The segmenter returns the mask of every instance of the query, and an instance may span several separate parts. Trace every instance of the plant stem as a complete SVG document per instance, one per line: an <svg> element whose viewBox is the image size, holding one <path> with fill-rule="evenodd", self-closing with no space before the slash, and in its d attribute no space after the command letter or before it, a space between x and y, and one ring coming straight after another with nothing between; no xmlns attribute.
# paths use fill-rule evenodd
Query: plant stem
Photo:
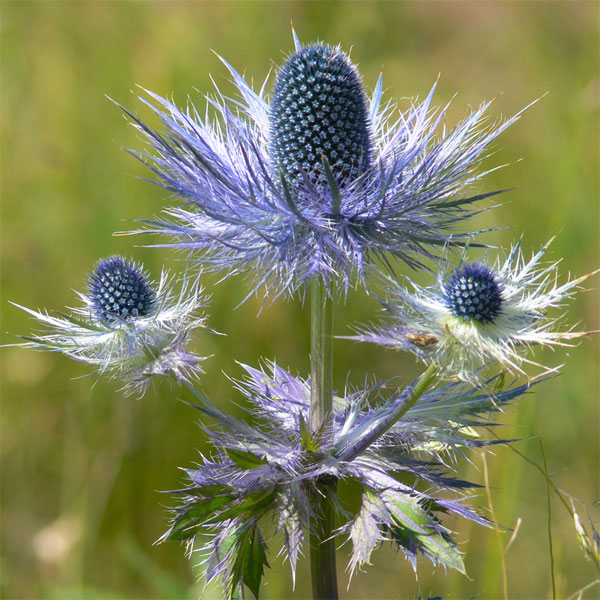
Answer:
<svg viewBox="0 0 600 600"><path fill-rule="evenodd" d="M358 456L391 428L412 407L428 388L438 371L438 366L431 364L413 385L409 387L388 406L382 409L378 418L373 421L350 442L340 448L336 448L335 456L343 460L350 461Z"/></svg>
<svg viewBox="0 0 600 600"><path fill-rule="evenodd" d="M311 394L310 427L312 434L317 434L321 441L320 446L325 447L331 444L332 430L331 426L332 420L333 393L332 388L332 364L333 360L332 347L332 303L323 284L318 279L314 278L311 282Z"/></svg>
<svg viewBox="0 0 600 600"><path fill-rule="evenodd" d="M316 441L318 450L328 451L331 447L333 430L332 426L333 416L332 368L333 364L332 341L333 321L332 302L323 283L316 277L311 282L311 387L310 430ZM336 491L336 482L334 478L325 477L317 481L311 500L314 513L310 535L310 560L313 600L338 600L334 531L335 527L335 515L332 498Z"/></svg>

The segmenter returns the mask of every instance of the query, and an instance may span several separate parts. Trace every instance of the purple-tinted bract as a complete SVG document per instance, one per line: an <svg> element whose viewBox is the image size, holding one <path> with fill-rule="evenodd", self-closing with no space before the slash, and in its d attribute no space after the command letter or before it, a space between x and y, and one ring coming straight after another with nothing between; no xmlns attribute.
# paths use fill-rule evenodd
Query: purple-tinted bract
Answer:
<svg viewBox="0 0 600 600"><path fill-rule="evenodd" d="M164 245L189 251L192 258L216 269L254 273L256 289L265 284L267 293L294 292L309 279L317 276L330 288L348 289L357 276L359 281L378 259L398 258L413 267L422 266L424 259L436 254L436 249L448 243L461 245L464 236L457 232L458 225L477 210L473 203L500 192L468 192L488 172L479 168L491 143L524 111L497 125L485 123L486 102L451 129L438 131L448 108L431 108L434 86L423 102L401 113L390 103L382 104L383 83L380 76L368 104L365 122L360 119L361 98L355 99L353 120L364 130L355 141L348 138L348 161L340 168L338 159L315 140L326 133L317 121L309 157L298 149L295 156L285 158L287 124L307 118L298 103L299 115L293 116L294 102L287 103L281 116L282 101L276 85L274 105L269 104L265 93L268 78L257 94L239 73L223 59L241 96L229 101L217 90L217 97L209 99L204 117L190 103L184 112L170 101L148 91L151 100L142 100L159 115L163 127L155 131L130 112L126 112L151 146L147 152L132 152L158 175L157 183L180 198L181 205L165 209L165 220L147 221L149 231L166 234L170 239ZM344 152L348 123L334 120L327 127L337 128L329 137L338 139L338 150ZM349 113L351 91L364 95L358 80L342 92L340 110ZM297 57L310 51L298 44L296 52L281 69L278 81L285 77ZM354 73L354 68L339 48L316 46L334 54ZM323 83L317 77L303 93L314 95ZM333 98L326 98L325 106L332 110Z"/></svg>
<svg viewBox="0 0 600 600"><path fill-rule="evenodd" d="M491 425L487 416L526 392L527 386L506 387L491 396L487 390L454 383L426 393L385 435L367 445L362 441L379 422L392 412L403 394L399 391L386 398L381 384L334 397L333 447L327 451L315 449L307 425L310 407L310 381L296 377L271 362L265 370L244 366L248 377L236 385L249 401L254 424L229 417L197 393L202 403L198 408L218 422L203 427L218 451L210 457L204 456L199 467L186 471L190 481L189 487L178 491L184 498L184 504L174 510L173 526L161 539L192 540L198 531L215 535L201 550L206 556L206 577L221 579L230 592L239 582L246 583L244 573L239 570L240 554L248 550L241 544L250 534L261 540L261 518L272 517L283 535L283 554L289 559L293 574L314 513L310 499L321 477L355 481L361 488L361 508L346 506L344 496L332 497L343 524L340 530L353 542L350 571L367 563L374 548L388 539L398 546L415 566L418 553L446 566L464 571L462 559L440 517L443 513L453 513L487 526L489 522L463 503L465 490L477 486L447 474L454 451L469 446L481 447L498 441L479 437L472 427ZM350 460L342 458L353 445L364 449ZM267 560L260 551L260 571ZM447 492L459 493L459 497L448 498Z"/></svg>

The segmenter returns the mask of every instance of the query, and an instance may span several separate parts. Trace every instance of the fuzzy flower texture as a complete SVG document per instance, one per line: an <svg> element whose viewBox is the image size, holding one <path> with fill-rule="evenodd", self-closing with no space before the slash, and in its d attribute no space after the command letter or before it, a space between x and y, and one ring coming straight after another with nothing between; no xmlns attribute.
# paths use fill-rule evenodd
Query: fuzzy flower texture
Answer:
<svg viewBox="0 0 600 600"><path fill-rule="evenodd" d="M233 111L218 90L216 98L209 98L204 119L191 104L185 113L169 101L149 92L152 101L144 100L160 117L164 129L155 131L126 110L151 147L147 152L132 152L158 175L157 183L181 198L182 206L166 208L166 220L146 221L150 231L166 234L171 240L165 245L189 251L213 268L255 272L257 288L264 283L267 293L294 292L312 277L318 277L330 288L346 289L378 259L391 255L416 268L445 244L461 245L465 236L456 232L457 225L475 212L475 202L500 192L478 193L468 192L488 171L477 170L491 144L523 111L498 125L486 124L487 102L450 130L438 132L448 107L439 110L431 107L435 84L424 101L400 113L394 104L382 102L383 85L381 75L369 99L356 68L341 48L318 44L303 46L295 36L296 50L277 73L270 103L265 94L268 78L257 94L234 68L224 61L240 94Z"/></svg>
<svg viewBox="0 0 600 600"><path fill-rule="evenodd" d="M554 312L574 295L582 282L597 272L558 283L558 261L544 264L543 259L553 238L527 261L518 242L503 261L498 259L493 266L485 262L467 263L464 255L457 266L447 258L439 263L436 285L424 288L413 282L411 291L394 278L386 278L387 298L382 301L385 315L380 324L370 327L359 327L358 334L349 338L413 352L426 363L434 362L445 374L468 382L479 383L482 368L488 365L522 375L526 365L538 367L544 374L557 369L536 364L524 354L533 346L568 346L571 342L589 333L560 328L561 315Z"/></svg>
<svg viewBox="0 0 600 600"><path fill-rule="evenodd" d="M191 284L185 279L177 294L167 273L163 271L158 285L153 284L136 264L119 256L112 256L99 262L90 276L88 294L78 293L84 307L72 309L71 314L59 313L55 316L17 305L46 326L49 331L28 337L22 346L36 349L57 351L77 360L96 366L101 374L106 372L123 380L126 391L143 393L153 375L173 375L179 380L186 380L193 374L201 371L200 363L205 359L186 351L190 331L204 326L204 318L195 314L203 304L200 287L197 279Z"/></svg>

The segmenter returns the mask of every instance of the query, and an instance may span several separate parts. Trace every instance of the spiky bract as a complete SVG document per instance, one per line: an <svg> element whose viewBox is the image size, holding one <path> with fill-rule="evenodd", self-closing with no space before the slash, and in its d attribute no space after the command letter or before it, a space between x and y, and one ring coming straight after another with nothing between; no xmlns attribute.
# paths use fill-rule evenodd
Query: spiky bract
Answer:
<svg viewBox="0 0 600 600"><path fill-rule="evenodd" d="M524 374L524 364L532 364L547 372L554 370L536 363L525 355L535 345L568 346L570 341L582 337L587 333L560 329L561 314L551 314L575 294L579 285L594 273L558 284L558 262L548 263L541 262L553 238L526 262L519 241L503 260L499 257L494 265L466 264L464 255L458 267L447 257L439 263L437 283L429 287L422 287L412 281L412 290L406 288L396 278L386 277L387 297L382 303L386 314L380 325L359 328L358 335L349 338L413 352L426 362L434 361L449 376L472 382L478 382L482 366L493 365L518 374Z"/></svg>
<svg viewBox="0 0 600 600"><path fill-rule="evenodd" d="M60 352L79 361L96 366L100 373L108 373L124 381L126 391L143 394L153 375L172 375L181 380L185 380L202 370L199 364L205 359L187 351L190 331L204 326L205 318L197 312L205 305L198 277L192 279L184 278L178 291L167 272L163 271L158 285L149 282L142 270L134 262L115 256L99 262L90 278L90 289L88 294L77 293L83 303L83 307L71 309L71 314L59 313L54 316L42 311L36 311L17 305L40 321L48 329L44 332L27 338L20 346ZM129 298L121 305L120 300L125 297Z"/></svg>
<svg viewBox="0 0 600 600"><path fill-rule="evenodd" d="M454 451L466 446L485 446L489 442L479 436L473 427L488 424L487 415L527 391L525 386L502 389L499 380L480 390L454 383L428 392L385 435L348 460L348 448L361 447L363 439L400 402L404 392L384 396L383 386L377 385L334 397L333 446L328 452L321 449L307 426L310 408L310 382L294 376L272 363L264 371L245 366L247 380L237 383L238 389L249 399L254 425L229 417L197 393L202 405L197 407L218 422L204 427L218 453L203 458L198 468L186 470L190 486L179 491L185 502L174 510L173 527L160 539L191 540L200 531L214 536L200 551L205 554L206 579L220 578L230 596L239 582L257 590L267 560L265 540L261 532L273 519L283 538L283 552L294 572L313 515L310 497L317 481L324 477L353 481L361 487L361 508L347 506L347 498L341 495L331 499L343 524L339 532L347 535L353 546L349 571L368 563L371 553L381 542L390 541L402 550L415 567L419 552L437 563L463 571L462 559L440 517L447 513L485 524L489 523L463 503L462 493L474 485L445 474ZM459 493L459 497L448 497L447 492Z"/></svg>
<svg viewBox="0 0 600 600"><path fill-rule="evenodd" d="M325 131L317 119L314 134L304 130L305 112L288 97L295 88L288 80L300 58L314 54L315 45L304 48L298 43L297 51L279 73L272 105L265 95L267 80L257 94L234 68L224 61L240 94L234 112L217 88L217 98L209 98L204 117L190 104L185 112L169 101L149 91L150 100L142 100L158 114L163 127L156 131L126 111L150 145L148 152L133 152L158 175L157 183L180 198L182 205L165 209L166 220L147 221L149 231L168 235L166 245L189 251L193 257L216 268L255 273L256 290L264 283L267 293L298 290L311 277L320 277L330 289L339 287L343 290L364 276L366 270L381 258L397 257L411 266L419 266L444 243L461 244L463 238L457 231L459 224L474 212L475 202L500 192L478 193L469 192L488 171L479 169L493 140L522 114L495 125L485 123L489 102L482 105L450 130L440 127L448 108L436 109L431 105L435 84L423 102L401 113L390 103L382 104L383 82L379 79L363 116L362 88L353 67L340 49L318 46L320 54L332 53L332 67L319 67L325 75L331 68L338 74L345 68L353 77L338 98L357 125L357 135L351 138L349 120L328 124L337 130L339 150L347 158L342 162L316 141ZM307 145L303 150L288 130L296 120ZM334 109L336 97L328 96L322 105Z"/></svg>

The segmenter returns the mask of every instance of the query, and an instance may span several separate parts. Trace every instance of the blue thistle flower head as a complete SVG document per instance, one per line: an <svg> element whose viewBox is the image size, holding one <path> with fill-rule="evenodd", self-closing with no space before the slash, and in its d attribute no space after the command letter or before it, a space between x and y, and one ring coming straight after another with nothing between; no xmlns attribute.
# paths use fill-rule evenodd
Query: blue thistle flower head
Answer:
<svg viewBox="0 0 600 600"><path fill-rule="evenodd" d="M204 359L187 350L192 330L204 327L205 317L197 312L205 305L199 280L185 275L177 291L167 272L164 270L158 283L150 282L140 265L119 256L111 256L98 262L88 280L88 294L77 293L84 306L72 309L70 314L61 312L54 316L42 311L36 311L17 305L34 317L46 327L46 331L25 338L24 347L60 352L79 361L96 366L101 374L106 373L123 380L125 392L143 394L155 375L168 375L183 381L202 371L200 364Z"/></svg>
<svg viewBox="0 0 600 600"><path fill-rule="evenodd" d="M222 58L239 92L239 99L227 100L217 88L216 97L209 97L205 114L190 104L186 110L151 92L142 101L155 111L163 124L155 130L123 108L150 146L145 152L131 152L153 170L159 184L181 201L179 205L166 208L160 220L145 221L147 228L133 233L159 233L168 236L166 245L189 252L193 259L212 269L255 274L256 290L263 285L270 295L301 290L309 279L318 278L330 289L346 291L351 284L364 281L365 272L394 258L419 268L445 244L460 245L472 231L457 231L474 212L481 210L475 203L501 192L471 191L488 171L479 168L491 144L523 111L501 123L486 124L486 112L491 103L484 103L451 129L442 125L447 107L439 109L431 106L435 85L425 99L403 111L383 101L383 82L381 76L368 98L356 68L341 49L320 43L304 46L295 37L296 49L278 72L270 100L267 79L257 92Z"/></svg>
<svg viewBox="0 0 600 600"><path fill-rule="evenodd" d="M132 261L127 261L119 256L112 256L100 261L90 276L89 283L89 292L95 318L99 321L110 324L120 321L132 321L138 317L150 314L154 304L154 292L150 287L144 274Z"/></svg>
<svg viewBox="0 0 600 600"><path fill-rule="evenodd" d="M344 53L340 49L318 44L302 48L286 60L276 78L270 112L272 159L274 166L282 171L286 177L302 181L302 173L326 182L323 166L324 158L328 162L338 184L342 185L355 179L370 167L372 147L366 96L357 70Z"/></svg>
<svg viewBox="0 0 600 600"><path fill-rule="evenodd" d="M537 364L526 356L536 345L569 346L571 341L586 336L587 332L561 328L561 315L554 312L574 295L582 283L598 271L559 284L558 262L548 263L542 262L553 238L526 261L519 241L503 259L500 255L494 263L466 263L464 255L457 266L447 256L438 262L437 282L425 288L412 281L408 287L392 276L384 278L387 296L382 302L385 314L380 323L371 327L359 327L357 335L348 338L410 351L426 362L435 362L449 377L477 383L483 367L492 366L523 375L528 364L548 373L557 369Z"/></svg>
<svg viewBox="0 0 600 600"><path fill-rule="evenodd" d="M493 272L483 264L471 263L455 270L444 286L443 291L447 305L453 315L465 321L475 320L482 324L493 322L500 313L503 301L501 288Z"/></svg>

